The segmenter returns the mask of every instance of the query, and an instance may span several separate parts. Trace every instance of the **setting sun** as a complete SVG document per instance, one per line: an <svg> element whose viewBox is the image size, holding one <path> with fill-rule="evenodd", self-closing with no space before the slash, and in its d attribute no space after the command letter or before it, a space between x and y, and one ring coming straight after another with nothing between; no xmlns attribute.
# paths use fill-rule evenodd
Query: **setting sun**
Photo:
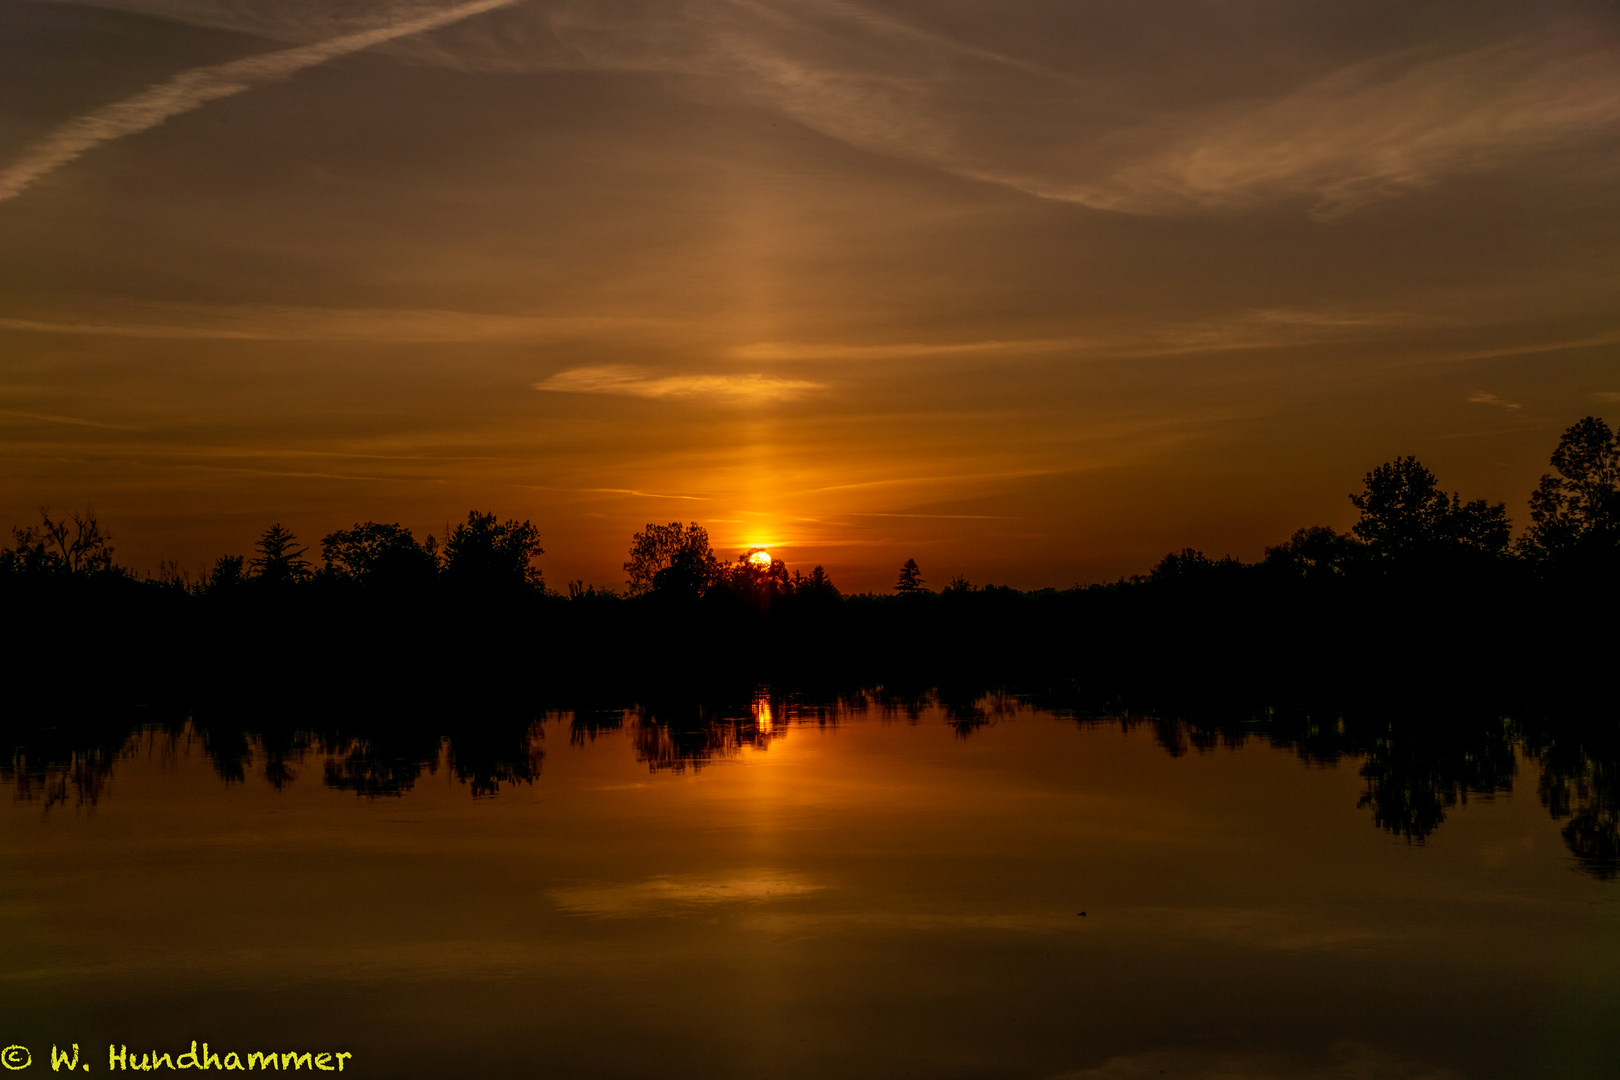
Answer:
<svg viewBox="0 0 1620 1080"><path fill-rule="evenodd" d="M771 555L766 551L762 549L750 552L748 556L748 562L752 565L761 568L767 568L772 564L773 560Z"/></svg>

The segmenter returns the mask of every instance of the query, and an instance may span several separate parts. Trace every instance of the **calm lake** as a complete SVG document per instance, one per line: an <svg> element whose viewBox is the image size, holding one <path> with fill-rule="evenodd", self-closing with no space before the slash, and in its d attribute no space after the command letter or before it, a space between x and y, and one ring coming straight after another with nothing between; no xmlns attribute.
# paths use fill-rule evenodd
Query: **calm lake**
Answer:
<svg viewBox="0 0 1620 1080"><path fill-rule="evenodd" d="M1577 863L1537 790L1538 765L1513 749L1512 789L1450 805L1420 844L1380 826L1359 758L1322 766L1258 737L1199 749L1162 724L1073 720L990 700L972 725L938 707L795 710L762 698L744 721L682 736L648 722L594 723L556 714L533 727L528 777L469 786L445 750L429 769L401 764L392 786L354 782L353 761L318 746L275 756L250 739L239 754L243 776L228 781L194 729L141 732L95 790L58 771L43 784L11 777L0 834L0 1040L30 1049L33 1075L49 1071L48 1048L78 1042L93 1073L106 1069L108 1043L178 1055L198 1039L218 1051L350 1052L344 1072L364 1077L1224 1077L1398 1078L1620 1076L1620 884Z"/></svg>

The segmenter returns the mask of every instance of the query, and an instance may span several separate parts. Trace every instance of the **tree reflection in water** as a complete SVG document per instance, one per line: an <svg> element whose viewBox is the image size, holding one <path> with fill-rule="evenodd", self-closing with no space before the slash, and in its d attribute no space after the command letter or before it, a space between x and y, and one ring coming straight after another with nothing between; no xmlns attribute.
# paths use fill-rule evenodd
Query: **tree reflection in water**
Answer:
<svg viewBox="0 0 1620 1080"><path fill-rule="evenodd" d="M1376 826L1419 845L1444 823L1449 811L1473 798L1512 792L1522 759L1538 772L1537 790L1542 803L1556 820L1568 820L1561 835L1584 870L1605 881L1620 875L1620 754L1611 725L1550 720L1519 721L1487 713L1453 716L1393 707L1371 713L1322 715L1300 710L1263 710L1250 717L1169 718L1155 715L1077 714L1082 725L1114 724L1125 730L1146 725L1159 745L1172 756L1242 745L1251 738L1294 751L1307 765L1332 766L1355 761L1366 784L1358 807L1371 810Z"/></svg>
<svg viewBox="0 0 1620 1080"><path fill-rule="evenodd" d="M1522 763L1535 771L1537 793L1579 866L1602 881L1620 877L1620 740L1613 726L1585 717L1507 718L1485 709L1457 712L1396 706L1358 710L1133 709L1121 703L1087 709L1054 694L984 693L972 688L897 685L786 693L750 688L699 698L676 695L624 704L579 701L551 711L507 700L462 712L352 709L343 713L241 708L164 712L150 708L3 718L0 734L11 750L0 759L0 779L12 786L18 800L40 803L47 812L62 806L92 807L107 795L118 762L140 756L177 757L191 746L199 749L226 784L246 782L250 772L278 790L296 781L312 764L325 786L370 798L399 797L442 768L478 798L539 780L545 755L544 722L566 716L570 743L582 745L606 733L623 734L650 772L685 772L750 750L763 751L796 726L831 726L862 717L918 725L936 713L961 738L1018 715L1055 715L1087 729L1144 730L1171 757L1259 743L1291 751L1312 766L1355 765L1366 784L1359 802L1377 827L1416 844L1424 843L1459 805L1513 790Z"/></svg>

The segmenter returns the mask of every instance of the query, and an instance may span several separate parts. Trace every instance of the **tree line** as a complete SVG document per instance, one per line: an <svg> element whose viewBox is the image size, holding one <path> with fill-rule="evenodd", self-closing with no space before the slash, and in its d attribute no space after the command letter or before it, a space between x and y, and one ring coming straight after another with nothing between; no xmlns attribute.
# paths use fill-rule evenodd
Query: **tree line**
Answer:
<svg viewBox="0 0 1620 1080"><path fill-rule="evenodd" d="M1515 539L1504 504L1462 499L1412 456L1371 469L1350 499L1359 517L1346 533L1322 525L1303 528L1252 563L1187 549L1167 555L1145 574L1084 587L1023 591L953 579L936 591L908 558L888 593L843 593L820 565L805 573L754 549L723 561L700 523L649 524L630 539L621 590L574 582L548 589L538 562L544 551L536 524L475 510L440 536L417 537L401 524L366 522L324 536L314 552L279 523L264 531L250 555L223 558L192 580L170 565L144 579L117 564L109 535L91 513L14 529L14 543L0 552L0 597L27 616L0 627L0 661L22 671L117 687L158 680L169 655L192 658L187 687L212 680L218 693L274 670L281 688L304 683L320 694L345 681L413 687L435 680L440 693L469 678L512 684L684 687L726 679L927 685L962 677L990 687L1072 684L1203 694L1218 686L1256 696L1309 693L1312 685L1371 687L1398 676L1422 687L1424 672L1491 673L1532 694L1540 671L1613 661L1614 621L1595 614L1620 596L1620 437L1601 418L1587 417L1565 430L1531 499L1529 526ZM1404 669L1389 659L1398 653L1425 659ZM283 644L315 638L300 651Z"/></svg>
<svg viewBox="0 0 1620 1080"><path fill-rule="evenodd" d="M548 588L537 561L544 552L536 525L477 510L439 536L418 539L406 526L367 522L323 536L315 552L279 523L266 530L249 556L221 558L197 581L168 568L145 580L118 565L106 530L88 513L18 529L0 557L0 598L16 616L0 625L0 663L28 695L70 685L114 699L227 700L243 693L333 701L457 701L472 684L519 699L701 695L755 684L998 689L1192 709L1215 696L1251 707L1319 698L1320 694L1445 703L1490 694L1500 710L1548 709L1574 693L1607 700L1596 682L1561 678L1559 672L1605 670L1620 640L1610 613L1620 594L1620 441L1604 421L1590 416L1566 430L1532 499L1530 526L1515 539L1504 505L1451 494L1412 456L1374 467L1351 499L1360 516L1348 531L1305 527L1252 563L1182 549L1138 576L1079 588L1024 591L954 579L936 591L909 559L886 594L841 592L821 566L804 573L752 550L722 561L700 523L649 524L630 539L623 589Z"/></svg>
<svg viewBox="0 0 1620 1080"><path fill-rule="evenodd" d="M1321 526L1303 527L1282 544L1267 548L1258 566L1309 578L1356 574L1490 572L1511 566L1548 578L1568 580L1612 579L1620 569L1620 434L1590 415L1565 430L1530 501L1530 525L1515 539L1505 505L1448 493L1429 469L1411 455L1382 464L1365 474L1363 490L1348 497L1360 516L1347 533ZM223 556L196 581L168 562L147 582L195 593L227 592L246 587L277 589L319 583L350 583L372 592L417 593L436 584L464 593L521 595L545 592L539 529L533 524L474 510L443 535L416 539L411 529L396 523L363 522L321 538L318 567L293 533L277 522L261 535L251 556ZM729 564L718 557L701 524L648 524L633 536L625 564L625 597L674 596L696 599L717 593L765 602L792 595L837 599L841 594L820 565L805 574L751 549ZM13 544L0 550L0 583L67 577L140 579L115 562L111 537L92 512L56 517L42 509L40 523L13 529ZM1229 557L1214 561L1193 548L1166 555L1150 573L1117 584L1238 570L1245 565ZM893 593L912 598L931 592L915 559L908 559L898 573ZM565 588L569 597L619 595L575 580ZM942 592L973 592L974 586L957 575Z"/></svg>

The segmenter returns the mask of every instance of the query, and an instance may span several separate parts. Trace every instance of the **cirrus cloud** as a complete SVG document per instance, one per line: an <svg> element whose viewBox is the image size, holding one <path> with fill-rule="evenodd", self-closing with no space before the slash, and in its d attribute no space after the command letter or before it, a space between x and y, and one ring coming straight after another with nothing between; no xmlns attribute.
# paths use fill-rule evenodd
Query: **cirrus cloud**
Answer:
<svg viewBox="0 0 1620 1080"><path fill-rule="evenodd" d="M1223 104L1118 137L1118 143L1137 147L1111 177L1100 183L1048 185L1045 194L1102 208L1144 213L1241 208L1272 200L1309 199L1311 215L1323 221L1343 216L1369 204L1432 186L1451 175L1492 169L1523 157L1611 134L1620 124L1620 68L1612 51L1598 46L1577 50L1552 44L1512 41L1449 56L1395 55L1362 62L1273 101Z"/></svg>
<svg viewBox="0 0 1620 1080"><path fill-rule="evenodd" d="M402 37L436 29L516 2L512 0L475 0L452 7L413 13L408 18L312 44L248 57L222 64L186 70L135 95L64 123L5 168L0 168L0 202L14 198L44 176L106 142L149 130L169 119L266 82L287 78L305 69Z"/></svg>
<svg viewBox="0 0 1620 1080"><path fill-rule="evenodd" d="M1518 410L1522 408L1522 404L1505 400L1495 394L1481 390L1472 393L1467 399L1469 403L1493 406L1509 410Z"/></svg>
<svg viewBox="0 0 1620 1080"><path fill-rule="evenodd" d="M729 874L705 876L659 876L629 883L585 883L552 891L551 898L560 909L571 914L605 917L639 917L689 914L692 908L742 904L752 905L802 897L824 888L796 873L771 870L747 870Z"/></svg>
<svg viewBox="0 0 1620 1080"><path fill-rule="evenodd" d="M661 374L630 366L609 365L568 370L532 385L534 389L549 392L615 395L656 399L787 400L824 388L824 384L752 373L726 374Z"/></svg>
<svg viewBox="0 0 1620 1080"><path fill-rule="evenodd" d="M139 95L68 122L0 174L0 201L104 140L145 130L178 113L360 49L383 45L400 58L474 71L655 72L696 79L852 146L1051 200L1136 215L1169 216L1253 210L1276 204L1302 206L1319 221L1340 218L1369 205L1437 186L1448 179L1578 147L1597 147L1605 159L1620 118L1620 55L1611 36L1574 23L1465 48L1438 43L1387 50L1306 73L1291 85L1161 101L1079 51L1069 59L1036 63L1031 42L986 49L967 27L948 33L911 18L845 0L690 0L603 5L592 0L480 0L441 10L374 0L337 5L321 0L94 0L103 5L296 41L324 32L340 36L222 65L185 71ZM503 6L508 14L428 38L421 33Z"/></svg>

